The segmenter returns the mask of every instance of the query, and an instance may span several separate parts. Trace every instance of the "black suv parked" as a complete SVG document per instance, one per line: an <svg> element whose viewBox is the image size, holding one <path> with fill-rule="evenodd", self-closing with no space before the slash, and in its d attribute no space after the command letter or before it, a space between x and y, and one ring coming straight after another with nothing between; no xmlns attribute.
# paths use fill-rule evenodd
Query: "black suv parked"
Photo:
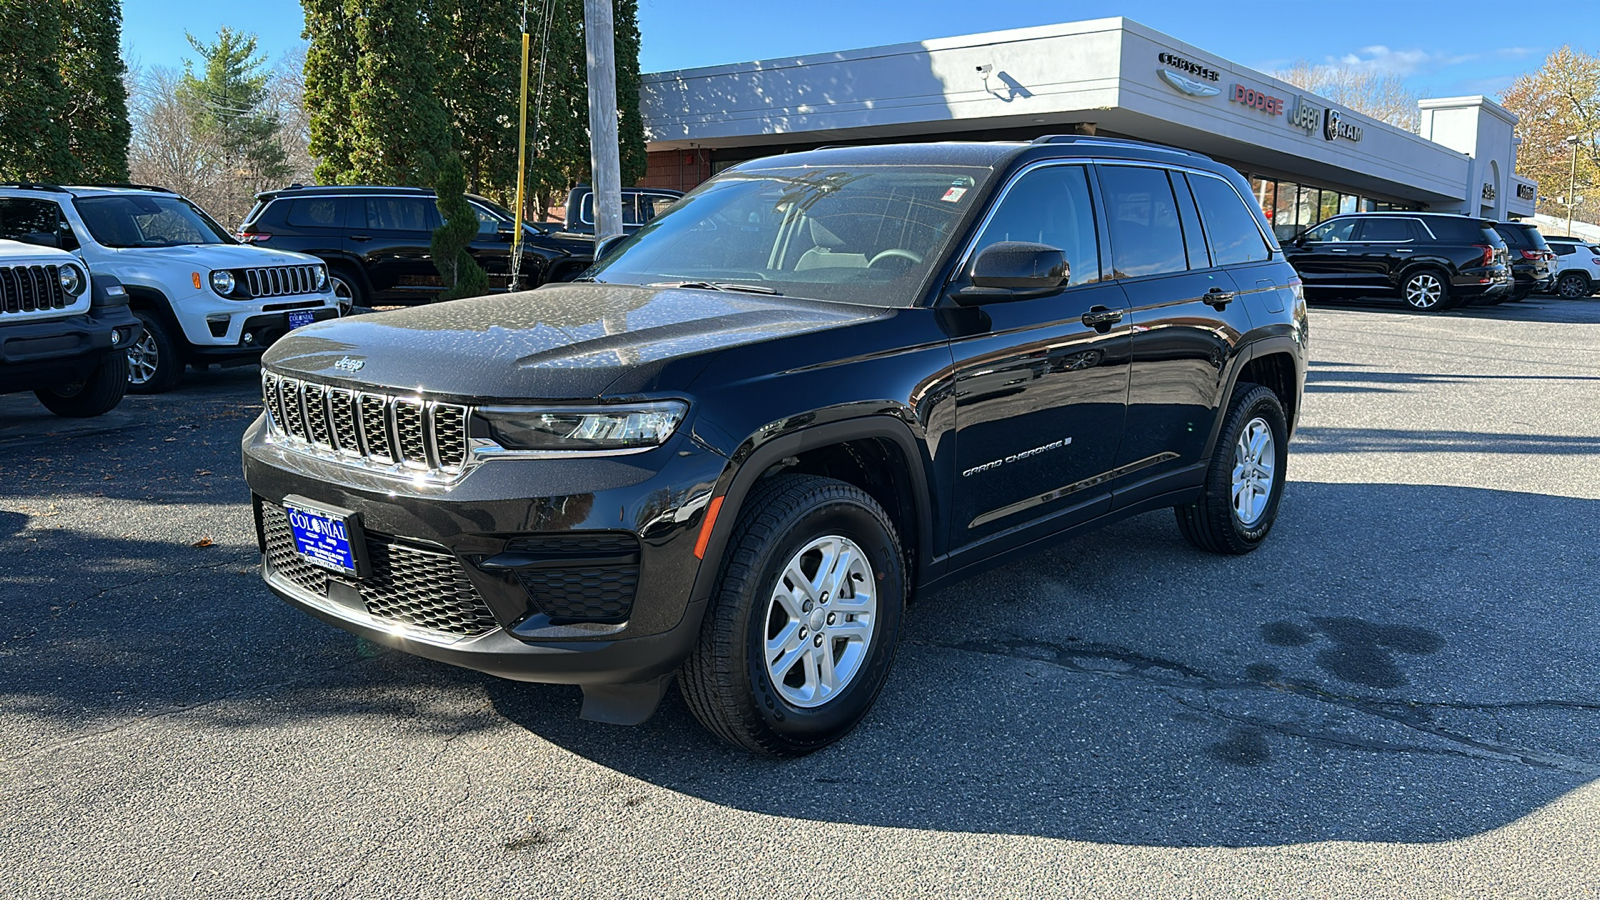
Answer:
<svg viewBox="0 0 1600 900"><path fill-rule="evenodd" d="M683 196L681 192L667 189L645 188L623 188L622 193L622 213L624 233L630 234L669 209ZM595 230L592 188L586 184L580 184L569 191L565 211L565 229L570 232L593 235Z"/></svg>
<svg viewBox="0 0 1600 900"><path fill-rule="evenodd" d="M582 685L585 717L628 724L648 718L675 673L691 710L716 734L758 752L799 755L836 740L862 718L886 679L908 599L1121 516L1172 507L1185 538L1204 550L1241 555L1262 543L1274 522L1306 369L1307 318L1299 284L1239 174L1200 155L1127 141L1057 136L1026 144L960 143L823 149L744 163L703 185L622 243L579 282L308 326L272 347L263 368L264 415L247 429L244 452L267 585L287 601L345 630L431 658L520 680Z"/></svg>
<svg viewBox="0 0 1600 900"><path fill-rule="evenodd" d="M239 232L241 242L306 253L327 260L335 289L344 308L382 303L426 302L437 296L443 285L431 257L432 233L441 223L432 189L360 186L307 187L295 185L279 190L262 192ZM593 238L552 232L536 224L524 223L522 283L529 287L575 277L592 262ZM488 274L491 289L503 291L509 286L514 214L484 197L468 195L479 220L479 233L469 250Z"/></svg>
<svg viewBox="0 0 1600 900"><path fill-rule="evenodd" d="M1308 297L1397 296L1414 309L1433 312L1449 309L1473 300L1496 304L1510 298L1512 284L1505 243L1490 220L1451 214L1410 212L1348 214L1335 216L1299 234L1283 248L1288 260L1302 276Z"/></svg>
<svg viewBox="0 0 1600 900"><path fill-rule="evenodd" d="M1516 222L1501 222L1494 225L1495 229L1507 245L1515 284L1509 300L1520 301L1530 294L1548 292L1554 283L1554 270L1552 266L1556 256L1535 225Z"/></svg>

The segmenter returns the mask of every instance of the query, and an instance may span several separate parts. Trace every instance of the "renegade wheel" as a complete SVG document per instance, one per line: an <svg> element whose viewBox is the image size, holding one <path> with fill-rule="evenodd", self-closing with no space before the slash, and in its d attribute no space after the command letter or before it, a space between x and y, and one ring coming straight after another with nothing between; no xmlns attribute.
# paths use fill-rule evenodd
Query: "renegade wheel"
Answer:
<svg viewBox="0 0 1600 900"><path fill-rule="evenodd" d="M1448 281L1434 271L1422 271L1413 274L1407 278L1402 288L1402 295L1407 304L1414 309L1432 312L1451 308L1455 304L1451 302Z"/></svg>
<svg viewBox="0 0 1600 900"><path fill-rule="evenodd" d="M1577 299L1588 296L1591 291L1590 281L1581 272L1569 272L1562 275L1557 282L1554 292L1564 299Z"/></svg>
<svg viewBox="0 0 1600 900"><path fill-rule="evenodd" d="M864 492L843 482L814 476L781 476L768 479L753 490L739 519L698 641L679 677L682 692L692 712L713 734L751 750L776 756L798 756L819 749L847 734L865 715L885 681L894 653L906 594L904 566L896 533L883 510Z"/></svg>
<svg viewBox="0 0 1600 900"><path fill-rule="evenodd" d="M1285 476L1288 437L1286 419L1279 398L1268 388L1246 383L1237 386L1206 476L1202 494L1196 503L1175 507L1177 522L1185 538L1198 549L1221 554L1244 554L1259 546L1272 527L1281 497Z"/></svg>
<svg viewBox="0 0 1600 900"><path fill-rule="evenodd" d="M58 416L80 418L99 416L118 405L129 387L128 360L126 354L115 352L105 355L98 366L85 380L66 385L34 391L42 405Z"/></svg>
<svg viewBox="0 0 1600 900"><path fill-rule="evenodd" d="M332 268L329 272L329 284L337 300L340 317L349 316L354 307L366 305L359 281L352 274L341 268Z"/></svg>
<svg viewBox="0 0 1600 900"><path fill-rule="evenodd" d="M135 310L134 315L142 322L143 334L126 352L128 364L128 390L137 394L163 393L175 387L183 377L185 364L165 326L156 316L145 310Z"/></svg>

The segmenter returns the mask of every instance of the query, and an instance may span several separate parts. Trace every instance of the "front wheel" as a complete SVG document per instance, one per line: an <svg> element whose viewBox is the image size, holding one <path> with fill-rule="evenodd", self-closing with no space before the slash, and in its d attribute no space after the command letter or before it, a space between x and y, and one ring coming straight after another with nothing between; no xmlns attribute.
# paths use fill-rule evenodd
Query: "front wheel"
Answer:
<svg viewBox="0 0 1600 900"><path fill-rule="evenodd" d="M127 356L119 351L105 354L96 368L86 379L71 384L36 390L35 394L41 404L58 416L73 418L86 418L98 416L116 407L125 395L129 385Z"/></svg>
<svg viewBox="0 0 1600 900"><path fill-rule="evenodd" d="M1286 471L1288 435L1287 422L1280 400L1269 388L1243 383L1236 388L1198 501L1175 507L1177 523L1183 535L1193 546L1213 553L1239 555L1253 551L1263 542L1273 526L1282 494Z"/></svg>
<svg viewBox="0 0 1600 900"><path fill-rule="evenodd" d="M128 365L128 391L138 394L164 393L175 387L183 377L186 364L166 327L157 316L145 310L135 310L134 315L141 321L142 333L138 341L128 347L126 353Z"/></svg>
<svg viewBox="0 0 1600 900"><path fill-rule="evenodd" d="M355 307L365 306L365 298L360 283L354 275L341 268L335 268L329 270L329 284L336 298L340 317L349 316Z"/></svg>
<svg viewBox="0 0 1600 900"><path fill-rule="evenodd" d="M1555 292L1564 299L1577 299L1590 295L1591 287L1589 280L1582 272L1569 272L1564 274L1558 279Z"/></svg>
<svg viewBox="0 0 1600 900"><path fill-rule="evenodd" d="M801 756L847 735L867 713L885 681L894 656L906 594L905 569L896 532L884 511L868 494L849 484L816 476L776 476L757 485L742 511L697 644L683 667L679 684L690 710L710 731L730 742L756 752L781 757Z"/></svg>

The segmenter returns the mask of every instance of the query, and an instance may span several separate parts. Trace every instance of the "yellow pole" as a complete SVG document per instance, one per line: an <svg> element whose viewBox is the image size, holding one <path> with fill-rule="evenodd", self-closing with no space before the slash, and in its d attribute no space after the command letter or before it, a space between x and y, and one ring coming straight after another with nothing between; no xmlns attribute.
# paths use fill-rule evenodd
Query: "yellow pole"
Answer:
<svg viewBox="0 0 1600 900"><path fill-rule="evenodd" d="M527 113L527 101L529 74L530 37L524 25L522 40L518 165L515 210L515 228L512 247L513 290L520 289L521 251L523 239L523 221L525 193Z"/></svg>

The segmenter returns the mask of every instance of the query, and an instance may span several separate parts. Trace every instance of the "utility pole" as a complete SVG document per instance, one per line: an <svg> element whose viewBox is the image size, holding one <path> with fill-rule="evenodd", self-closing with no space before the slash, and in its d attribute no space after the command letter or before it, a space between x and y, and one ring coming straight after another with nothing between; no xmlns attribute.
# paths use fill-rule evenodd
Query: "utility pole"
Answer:
<svg viewBox="0 0 1600 900"><path fill-rule="evenodd" d="M1566 233L1568 237L1572 235L1573 216L1575 203L1575 178L1577 149L1580 139L1578 135L1573 135L1566 138L1564 141L1572 145L1572 158L1569 176L1569 190L1566 198L1569 212Z"/></svg>
<svg viewBox="0 0 1600 900"><path fill-rule="evenodd" d="M584 17L587 59L592 182L596 243L608 236L623 234L615 66L613 40L614 31L611 0L585 0Z"/></svg>

